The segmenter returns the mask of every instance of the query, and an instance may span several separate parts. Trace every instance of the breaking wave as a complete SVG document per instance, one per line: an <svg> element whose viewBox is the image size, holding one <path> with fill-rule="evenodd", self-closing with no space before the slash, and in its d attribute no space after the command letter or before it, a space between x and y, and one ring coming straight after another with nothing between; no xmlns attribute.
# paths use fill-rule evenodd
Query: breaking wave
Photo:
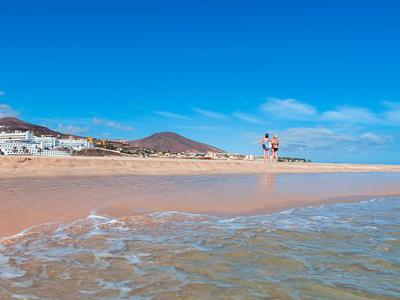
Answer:
<svg viewBox="0 0 400 300"><path fill-rule="evenodd" d="M200 214L168 212L114 218L93 213L86 218L66 224L45 224L30 228L14 236L2 239L0 245L0 299L185 299L190 298L217 299L306 299L318 298L331 299L400 299L400 197L373 199L357 203L332 204L284 211L268 215L224 218Z"/></svg>

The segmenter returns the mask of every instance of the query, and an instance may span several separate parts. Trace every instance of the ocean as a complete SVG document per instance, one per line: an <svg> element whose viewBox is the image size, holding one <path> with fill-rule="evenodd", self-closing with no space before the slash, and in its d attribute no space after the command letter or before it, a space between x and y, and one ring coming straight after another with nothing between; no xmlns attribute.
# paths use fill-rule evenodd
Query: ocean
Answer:
<svg viewBox="0 0 400 300"><path fill-rule="evenodd" d="M361 202L319 205L310 207L292 209L270 214L231 217L170 211L115 218L105 215L91 214L85 218L62 224L44 224L30 228L14 236L9 243L0 243L0 299L230 299L400 299L400 197L374 197Z"/></svg>

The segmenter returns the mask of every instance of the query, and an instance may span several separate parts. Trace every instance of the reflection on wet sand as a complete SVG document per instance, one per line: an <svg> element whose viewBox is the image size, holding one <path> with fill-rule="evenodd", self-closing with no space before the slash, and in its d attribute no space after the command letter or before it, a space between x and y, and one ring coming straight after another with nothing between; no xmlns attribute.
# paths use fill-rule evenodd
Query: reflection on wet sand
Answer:
<svg viewBox="0 0 400 300"><path fill-rule="evenodd" d="M269 173L259 174L259 185L260 193L265 193L263 192L270 193L274 193L275 189L276 179L276 174Z"/></svg>
<svg viewBox="0 0 400 300"><path fill-rule="evenodd" d="M271 174L249 175L208 175L186 176L122 176L47 178L23 179L4 179L0 181L0 236L14 234L31 226L48 222L64 222L86 217L92 212L119 217L135 215L152 212L175 211L221 215L236 215L265 213L314 204L336 201L341 197L390 194L400 193L400 173L346 173L344 174Z"/></svg>

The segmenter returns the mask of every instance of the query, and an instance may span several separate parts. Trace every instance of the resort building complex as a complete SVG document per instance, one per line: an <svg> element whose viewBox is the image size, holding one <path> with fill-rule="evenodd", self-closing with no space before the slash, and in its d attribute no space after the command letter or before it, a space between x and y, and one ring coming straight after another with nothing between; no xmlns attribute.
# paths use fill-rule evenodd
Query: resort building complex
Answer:
<svg viewBox="0 0 400 300"><path fill-rule="evenodd" d="M72 151L79 151L88 148L93 148L94 146L92 142L86 139L82 138L77 139L72 137L65 139L49 136L43 136L39 137L34 135L32 132L28 131L23 132L17 131L12 133L6 132L0 132L0 154L5 155L23 155L46 156L69 156Z"/></svg>

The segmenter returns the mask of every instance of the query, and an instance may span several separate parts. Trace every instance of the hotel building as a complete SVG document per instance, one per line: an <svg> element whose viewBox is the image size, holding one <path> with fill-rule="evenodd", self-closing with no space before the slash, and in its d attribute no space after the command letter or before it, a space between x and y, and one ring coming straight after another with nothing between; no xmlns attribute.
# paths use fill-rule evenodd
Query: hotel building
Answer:
<svg viewBox="0 0 400 300"><path fill-rule="evenodd" d="M28 131L24 132L15 132L11 133L5 132L0 132L0 152L4 155L22 155L45 156L69 156L71 150L78 151L87 148L92 148L94 147L93 143L85 139L75 139L71 137L67 139L61 139L54 137L43 136L39 137L35 136L32 132Z"/></svg>

